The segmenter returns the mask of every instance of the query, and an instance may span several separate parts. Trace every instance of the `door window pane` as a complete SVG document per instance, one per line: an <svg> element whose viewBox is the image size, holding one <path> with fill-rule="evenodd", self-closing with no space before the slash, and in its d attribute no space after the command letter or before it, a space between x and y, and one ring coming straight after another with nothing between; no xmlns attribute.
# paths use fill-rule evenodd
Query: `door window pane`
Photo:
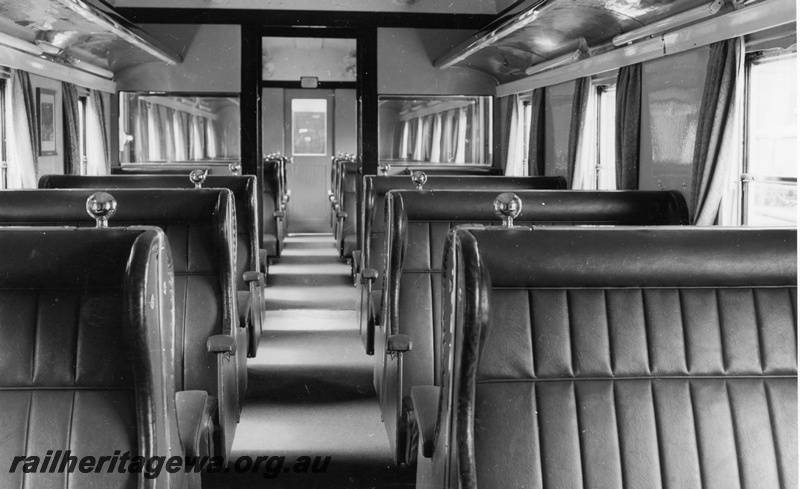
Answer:
<svg viewBox="0 0 800 489"><path fill-rule="evenodd" d="M327 99L294 99L291 104L292 116L292 138L294 155L327 155Z"/></svg>

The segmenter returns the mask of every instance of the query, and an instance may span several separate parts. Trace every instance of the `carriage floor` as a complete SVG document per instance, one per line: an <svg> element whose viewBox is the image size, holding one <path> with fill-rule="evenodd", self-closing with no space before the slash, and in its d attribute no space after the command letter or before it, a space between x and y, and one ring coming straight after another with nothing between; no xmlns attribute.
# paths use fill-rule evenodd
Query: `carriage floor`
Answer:
<svg viewBox="0 0 800 489"><path fill-rule="evenodd" d="M386 432L382 424L372 381L372 358L364 354L356 320L358 289L352 286L348 265L338 259L331 235L288 236L282 257L270 266L266 295L267 321L257 357L248 360L248 392L233 446L233 457L249 456L286 457L282 467L277 470L278 460L272 460L267 479L264 469L248 474L204 474L204 487L219 488L403 488L413 487L414 472L393 465ZM299 457L311 457L311 465L305 470ZM327 456L331 458L324 472L311 473L313 468L322 469Z"/></svg>

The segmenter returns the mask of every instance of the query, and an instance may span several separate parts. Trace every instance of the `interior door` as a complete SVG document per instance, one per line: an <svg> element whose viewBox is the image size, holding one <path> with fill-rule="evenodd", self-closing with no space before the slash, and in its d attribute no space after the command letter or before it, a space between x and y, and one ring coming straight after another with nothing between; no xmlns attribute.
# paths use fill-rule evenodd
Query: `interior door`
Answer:
<svg viewBox="0 0 800 489"><path fill-rule="evenodd" d="M327 196L331 159L334 148L333 136L334 132L334 90L314 89L286 89L284 98L285 130L285 146L286 154L293 158L293 163L287 166L287 186L292 191L288 219L288 233L332 233L330 222L330 204Z"/></svg>

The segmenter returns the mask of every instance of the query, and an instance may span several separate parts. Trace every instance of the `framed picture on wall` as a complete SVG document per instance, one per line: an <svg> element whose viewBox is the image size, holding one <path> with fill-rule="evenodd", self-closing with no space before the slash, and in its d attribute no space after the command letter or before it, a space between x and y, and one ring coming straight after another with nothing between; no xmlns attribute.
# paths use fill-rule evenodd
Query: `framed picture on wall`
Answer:
<svg viewBox="0 0 800 489"><path fill-rule="evenodd" d="M39 156L51 156L57 154L56 139L56 91L42 88L37 88L37 104L39 131Z"/></svg>

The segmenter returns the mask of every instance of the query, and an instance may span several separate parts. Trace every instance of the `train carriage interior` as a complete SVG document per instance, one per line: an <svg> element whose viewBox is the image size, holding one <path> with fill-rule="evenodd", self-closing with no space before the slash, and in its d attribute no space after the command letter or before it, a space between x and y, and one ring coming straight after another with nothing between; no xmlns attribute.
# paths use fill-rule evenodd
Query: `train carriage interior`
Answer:
<svg viewBox="0 0 800 489"><path fill-rule="evenodd" d="M0 487L138 488L142 489L370 488L798 488L797 279L798 86L796 0L0 0L0 414Z"/></svg>

